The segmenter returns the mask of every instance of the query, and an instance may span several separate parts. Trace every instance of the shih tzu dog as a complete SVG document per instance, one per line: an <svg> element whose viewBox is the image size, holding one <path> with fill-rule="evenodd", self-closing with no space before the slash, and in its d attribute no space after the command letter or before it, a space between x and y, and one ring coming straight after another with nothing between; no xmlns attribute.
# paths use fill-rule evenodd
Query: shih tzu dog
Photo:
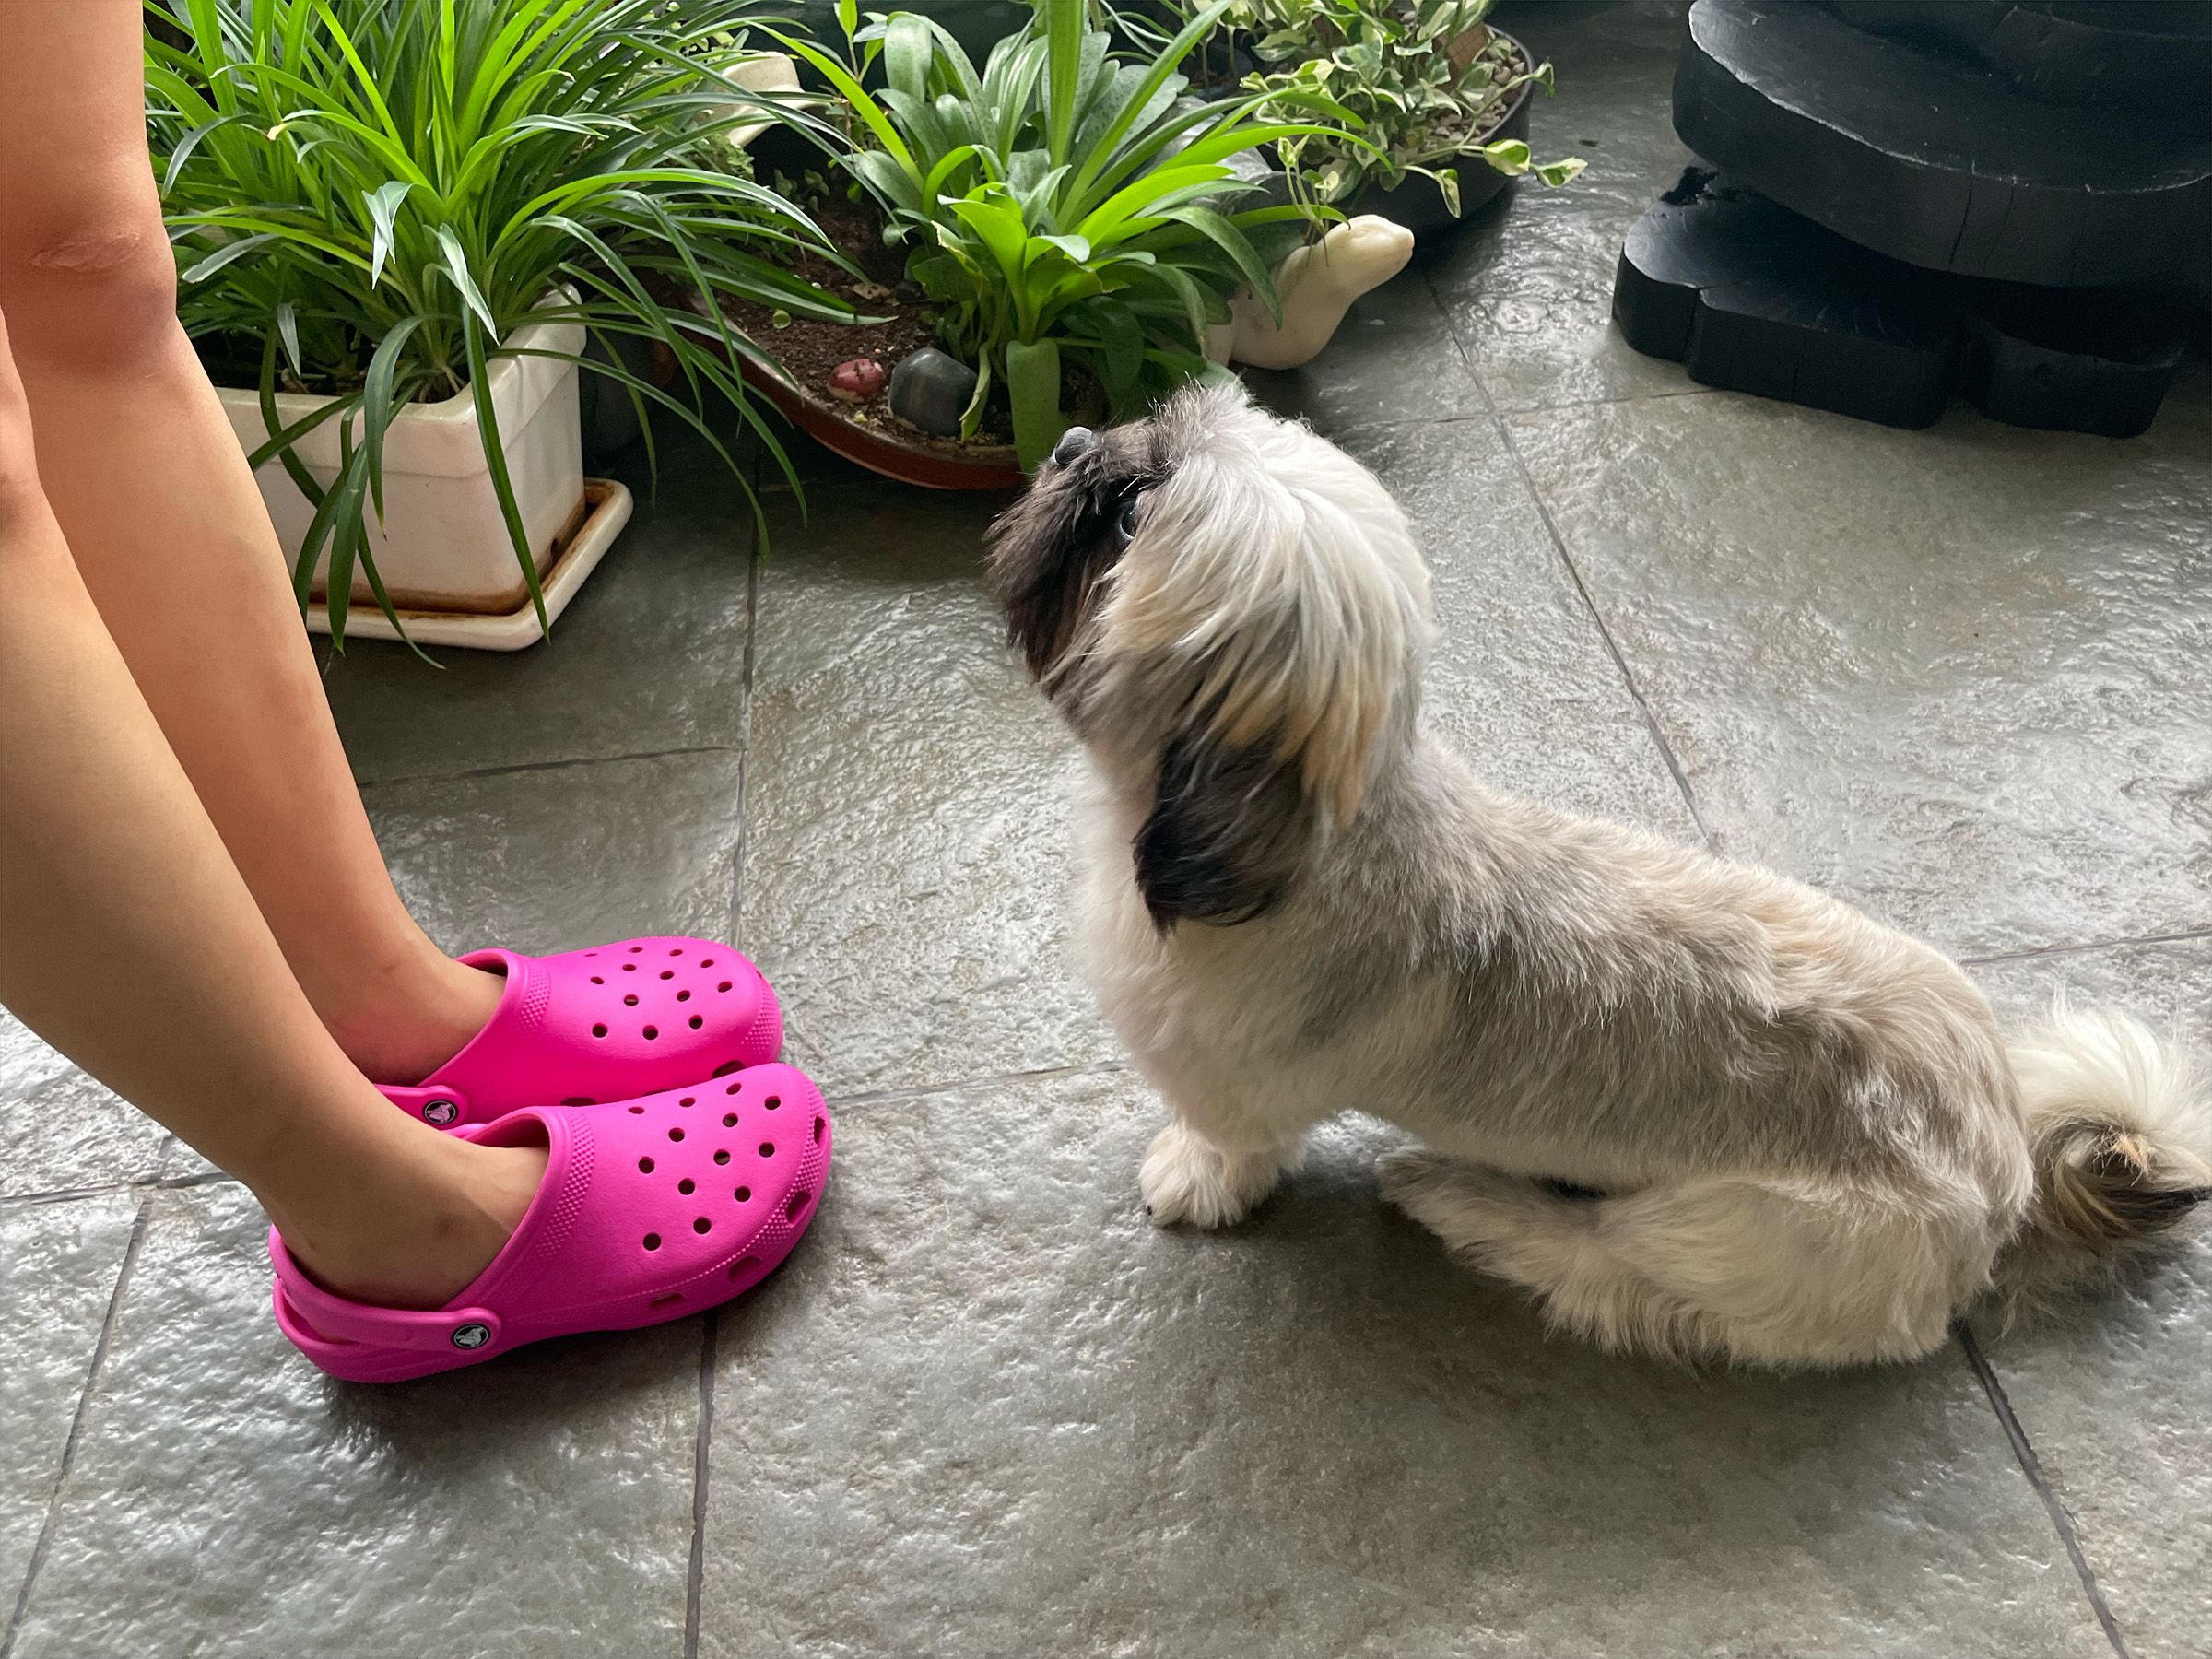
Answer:
<svg viewBox="0 0 2212 1659"><path fill-rule="evenodd" d="M1418 720L1430 621L1426 567L1396 505L1371 474L1321 438L1220 390L1195 390L1136 425L1070 433L992 534L991 577L1016 645L1087 751L1093 785L1078 818L1080 948L1108 1018L1172 1111L1139 1175L1153 1219L1215 1228L1238 1221L1297 1160L1309 1128L1347 1109L1386 1118L1426 1144L1385 1159L1384 1193L1464 1258L1536 1292L1552 1322L1617 1348L1783 1366L1834 1366L1924 1355L1975 1297L2056 1284L2166 1234L2212 1192L2212 1118L2182 1062L2128 1018L2058 1011L2038 1034L2006 1041L1983 995L1947 958L1793 880L1488 790Z"/></svg>

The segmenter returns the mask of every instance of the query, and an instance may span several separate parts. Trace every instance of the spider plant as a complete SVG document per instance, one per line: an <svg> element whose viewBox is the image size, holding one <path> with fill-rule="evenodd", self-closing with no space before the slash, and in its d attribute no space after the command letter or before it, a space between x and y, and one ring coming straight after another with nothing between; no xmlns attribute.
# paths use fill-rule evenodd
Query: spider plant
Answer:
<svg viewBox="0 0 2212 1659"><path fill-rule="evenodd" d="M526 322L577 323L606 347L618 335L657 342L677 367L667 389L618 366L592 365L624 386L643 418L664 410L705 436L751 500L747 477L710 419L710 394L725 396L789 476L789 462L734 371L734 355L761 356L710 306L694 312L683 294L739 296L783 312L845 318L850 309L792 275L778 253L827 247L812 220L780 194L729 170L718 134L755 114L714 69L748 20L748 0L149 0L147 79L152 148L180 272L180 313L214 371L257 384L269 437L251 461L278 460L316 510L293 571L302 606L325 547L331 636L340 650L354 568L397 626L365 533L364 512L384 514L383 448L394 417L411 403L470 394L499 505L542 627L545 605L505 461L486 371ZM319 485L294 451L301 438L339 419L341 463L335 480ZM274 397L281 389L329 395L311 416L280 428ZM583 360L549 348L518 353Z"/></svg>
<svg viewBox="0 0 2212 1659"><path fill-rule="evenodd" d="M829 81L849 115L844 164L878 202L889 238L907 248L907 275L936 304L939 342L979 374L961 430L972 439L994 387L1004 386L1018 459L1033 469L1071 420L1063 400L1065 370L1078 365L1117 415L1186 380L1217 372L1203 352L1207 324L1227 318L1227 298L1241 281L1276 306L1268 267L1251 235L1270 225L1307 222L1311 212L1300 206L1238 208L1235 200L1250 187L1225 161L1237 152L1324 129L1293 119L1256 120L1261 105L1321 109L1355 126L1359 120L1316 90L1206 104L1188 99L1180 65L1223 15L1228 0L1202 11L1164 44L1117 53L1081 0L1038 0L1030 26L994 46L981 71L936 21L908 12L877 17L863 29L853 0L840 0L845 58L801 39L778 37ZM883 85L872 90L864 78L880 65Z"/></svg>

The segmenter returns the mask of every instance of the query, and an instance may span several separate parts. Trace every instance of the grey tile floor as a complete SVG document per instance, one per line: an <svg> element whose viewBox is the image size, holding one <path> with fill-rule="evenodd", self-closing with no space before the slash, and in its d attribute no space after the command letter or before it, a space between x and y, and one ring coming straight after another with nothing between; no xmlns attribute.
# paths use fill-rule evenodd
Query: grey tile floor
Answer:
<svg viewBox="0 0 2212 1659"><path fill-rule="evenodd" d="M1155 1232L1137 1212L1133 1171L1156 1115L1061 959L1060 879L1069 747L1003 652L974 578L985 500L912 494L814 460L811 522L778 493L765 559L731 490L697 455L683 454L547 650L427 670L394 650L357 646L327 685L404 893L441 942L553 948L643 930L735 935L774 975L791 1008L791 1048L836 1101L841 1163L810 1241L747 1303L637 1336L574 1339L467 1374L374 1392L324 1381L274 1331L253 1204L9 1022L0 1032L0 1615L19 1654L1157 1655L2198 1655L2212 1648L2212 1245L2141 1284L2009 1333L1977 1327L1922 1366L1812 1380L1677 1371L1548 1340L1516 1296L1458 1272L1373 1196L1374 1127L1345 1124L1249 1226L1216 1238ZM1959 952L2006 1009L2024 1013L2060 989L2135 1007L2212 1045L2212 380L2199 367L2147 437L2128 443L2010 431L1963 410L1910 435L1702 390L1624 349L1604 323L1618 237L1682 158L1665 122L1675 22L1665 6L1524 5L1517 25L1559 65L1536 142L1592 160L1574 189L1524 193L1359 307L1324 359L1259 389L1340 438L1401 493L1432 556L1442 629L1432 713L1500 782L1776 865Z"/></svg>

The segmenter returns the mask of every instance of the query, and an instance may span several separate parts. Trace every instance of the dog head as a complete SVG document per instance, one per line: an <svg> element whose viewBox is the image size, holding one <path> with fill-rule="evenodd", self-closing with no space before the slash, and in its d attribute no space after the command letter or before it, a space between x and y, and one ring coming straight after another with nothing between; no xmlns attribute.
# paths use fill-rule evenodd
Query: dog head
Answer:
<svg viewBox="0 0 2212 1659"><path fill-rule="evenodd" d="M1152 796L1135 850L1136 879L1156 923L1236 923L1261 914L1279 900L1316 841L1356 818L1390 733L1410 732L1430 629L1427 572L1395 503L1368 471L1307 429L1250 406L1235 389L1192 388L1148 419L1095 433L1075 428L992 533L991 580L1030 672L1112 779Z"/></svg>

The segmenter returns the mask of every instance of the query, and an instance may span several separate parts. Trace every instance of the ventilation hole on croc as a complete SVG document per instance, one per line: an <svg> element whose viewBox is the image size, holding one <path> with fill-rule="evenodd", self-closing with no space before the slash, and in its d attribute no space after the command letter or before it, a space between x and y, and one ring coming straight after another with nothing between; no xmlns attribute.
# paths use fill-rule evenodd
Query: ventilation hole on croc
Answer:
<svg viewBox="0 0 2212 1659"><path fill-rule="evenodd" d="M624 1005L628 1006L634 1006L639 1005L640 999L636 994L626 994L623 999Z"/></svg>
<svg viewBox="0 0 2212 1659"><path fill-rule="evenodd" d="M759 1144L759 1151L760 1156L764 1158L771 1158L775 1152L775 1147L772 1142L765 1141Z"/></svg>
<svg viewBox="0 0 2212 1659"><path fill-rule="evenodd" d="M731 1265L728 1270L728 1277L734 1282L759 1265L759 1258L747 1254Z"/></svg>
<svg viewBox="0 0 2212 1659"><path fill-rule="evenodd" d="M649 1174L653 1172L655 1167L654 1159L646 1156L639 1160L638 1167L641 1173Z"/></svg>
<svg viewBox="0 0 2212 1659"><path fill-rule="evenodd" d="M635 964L623 964L621 969L625 971L633 972L637 971Z"/></svg>
<svg viewBox="0 0 2212 1659"><path fill-rule="evenodd" d="M771 1095L767 1098L765 1103L766 1109L773 1111L780 1108L781 1102L780 1096Z"/></svg>
<svg viewBox="0 0 2212 1659"><path fill-rule="evenodd" d="M732 1061L716 1067L712 1075L716 1077L723 1077L739 1069L743 1062Z"/></svg>
<svg viewBox="0 0 2212 1659"><path fill-rule="evenodd" d="M744 1083L740 1080L728 1086L724 1092L728 1095L735 1096L740 1092Z"/></svg>
<svg viewBox="0 0 2212 1659"><path fill-rule="evenodd" d="M649 1233L644 1236L642 1242L645 1249L649 1251L657 1251L661 1245L661 1237L656 1233Z"/></svg>
<svg viewBox="0 0 2212 1659"><path fill-rule="evenodd" d="M673 979L674 975L672 971L664 971L658 975L661 980L665 981Z"/></svg>
<svg viewBox="0 0 2212 1659"><path fill-rule="evenodd" d="M672 1292L649 1301L648 1306L649 1311L681 1304L685 1300L682 1292Z"/></svg>
<svg viewBox="0 0 2212 1659"><path fill-rule="evenodd" d="M642 946L632 946L629 947L629 954L641 954L643 949Z"/></svg>
<svg viewBox="0 0 2212 1659"><path fill-rule="evenodd" d="M583 952L584 957L588 959L595 958L598 953L595 949Z"/></svg>
<svg viewBox="0 0 2212 1659"><path fill-rule="evenodd" d="M712 1223L708 1217L696 1218L692 1225L696 1234L704 1235L711 1230Z"/></svg>
<svg viewBox="0 0 2212 1659"><path fill-rule="evenodd" d="M642 1028L642 1036L649 1041L656 1040L658 1035L657 1026L648 1025Z"/></svg>
<svg viewBox="0 0 2212 1659"><path fill-rule="evenodd" d="M696 1190L696 1182L688 1177L678 1182L678 1191L680 1194L688 1195Z"/></svg>
<svg viewBox="0 0 2212 1659"><path fill-rule="evenodd" d="M712 968L714 964L712 958L700 959L700 967L703 970L708 970Z"/></svg>
<svg viewBox="0 0 2212 1659"><path fill-rule="evenodd" d="M736 1126L738 1120L737 1114L734 1112L725 1113L722 1121L724 1127L733 1127Z"/></svg>
<svg viewBox="0 0 2212 1659"><path fill-rule="evenodd" d="M563 1099L560 1103L565 1106L587 1106L596 1103L592 1097L569 1097Z"/></svg>
<svg viewBox="0 0 2212 1659"><path fill-rule="evenodd" d="M713 1155L713 1162L718 1165L727 1165L731 1159L731 1153L726 1149L719 1149Z"/></svg>
<svg viewBox="0 0 2212 1659"><path fill-rule="evenodd" d="M676 947L669 950L668 955L673 958L679 957L684 953L680 947Z"/></svg>
<svg viewBox="0 0 2212 1659"><path fill-rule="evenodd" d="M678 1103L680 1107L688 1108L696 1104L696 1097L687 1096L680 1099Z"/></svg>
<svg viewBox="0 0 2212 1659"><path fill-rule="evenodd" d="M589 982L595 984L604 984L605 982L603 976L592 975Z"/></svg>
<svg viewBox="0 0 2212 1659"><path fill-rule="evenodd" d="M607 1035L607 1028L603 1024L595 1024L592 1029L592 1033L594 1038L603 1039Z"/></svg>
<svg viewBox="0 0 2212 1659"><path fill-rule="evenodd" d="M783 1208L787 1220L795 1220L810 1201L811 1194L804 1190L793 1192Z"/></svg>
<svg viewBox="0 0 2212 1659"><path fill-rule="evenodd" d="M727 993L734 988L733 982L724 981L718 982L717 989L718 993Z"/></svg>
<svg viewBox="0 0 2212 1659"><path fill-rule="evenodd" d="M688 989L677 992L676 999L680 1002L688 1000L691 994Z"/></svg>
<svg viewBox="0 0 2212 1659"><path fill-rule="evenodd" d="M735 1197L737 1202L742 1203L748 1202L751 1196L749 1186L739 1185L735 1191Z"/></svg>
<svg viewBox="0 0 2212 1659"><path fill-rule="evenodd" d="M688 1022L689 1029L696 1030L701 1029L704 1023L703 1018L699 1016L691 1016Z"/></svg>
<svg viewBox="0 0 2212 1659"><path fill-rule="evenodd" d="M823 1118L818 1115L813 1121L812 1131L812 1139L816 1145L819 1145L823 1138L825 1124Z"/></svg>
<svg viewBox="0 0 2212 1659"><path fill-rule="evenodd" d="M629 1109L629 1114L640 1115L643 1114L645 1108L641 1105L631 1105Z"/></svg>
<svg viewBox="0 0 2212 1659"><path fill-rule="evenodd" d="M680 1128L671 1128L668 1132L668 1138L673 1142L681 1142L685 1137L684 1131Z"/></svg>

